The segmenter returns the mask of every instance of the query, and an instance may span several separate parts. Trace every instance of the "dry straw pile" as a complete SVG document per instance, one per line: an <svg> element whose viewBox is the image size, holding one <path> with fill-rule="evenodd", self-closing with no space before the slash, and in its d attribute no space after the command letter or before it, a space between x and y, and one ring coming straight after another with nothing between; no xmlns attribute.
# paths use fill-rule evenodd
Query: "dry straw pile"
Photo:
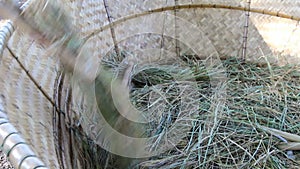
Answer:
<svg viewBox="0 0 300 169"><path fill-rule="evenodd" d="M170 103L169 108L159 109L163 112L157 123L153 123L149 128L154 133L166 132L174 119L179 118L186 113L186 109L179 104L180 100L190 101L183 106L195 103L199 105L198 111L189 119L192 123L187 136L173 149L160 155L139 163L138 167L169 168L193 168L197 167L204 168L297 168L299 165L299 136L292 133L299 133L299 119L300 115L299 110L299 96L300 90L299 86L300 74L299 67L287 65L280 67L269 63L265 64L259 64L251 62L243 62L235 58L228 58L222 61L225 72L228 78L223 84L222 88L226 88L226 96L224 104L211 109L215 95L210 86L211 82L208 74L209 70L200 60L186 60L190 67L193 71L189 73L182 73L185 69L179 69L177 65L169 65L166 70L163 66L156 68L149 68L132 75L132 81L131 100L140 110L149 110L158 109L160 103L163 99ZM175 89L184 84L187 79L195 79L198 87L186 93L181 94ZM175 81L169 75L173 73L179 76L184 74L179 81ZM197 99L184 99L187 97L191 97L191 93L199 93ZM156 97L154 93L158 94L162 97Z"/></svg>

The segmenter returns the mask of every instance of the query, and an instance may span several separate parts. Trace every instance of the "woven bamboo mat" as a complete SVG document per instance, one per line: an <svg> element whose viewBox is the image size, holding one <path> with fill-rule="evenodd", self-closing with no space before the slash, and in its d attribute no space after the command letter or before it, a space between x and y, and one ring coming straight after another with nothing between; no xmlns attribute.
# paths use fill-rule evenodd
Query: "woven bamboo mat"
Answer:
<svg viewBox="0 0 300 169"><path fill-rule="evenodd" d="M289 63L295 63L299 62L300 52L299 45L300 47L300 38L299 40L300 35L299 22L287 19L283 19L275 17L265 16L267 15L256 14L252 13L250 16L252 22L255 26L265 42L269 47L272 51L273 56L278 57L278 62L282 64ZM281 12L293 16L300 16L300 2L298 1L287 0L283 1L279 0L266 1L258 0L253 0L251 3L251 8L266 9ZM267 52L263 54L269 55Z"/></svg>
<svg viewBox="0 0 300 169"><path fill-rule="evenodd" d="M284 62L285 59L292 60L298 57L297 45L299 41L293 36L290 34L296 35L297 31L296 22L278 18L271 19L275 17L252 13L251 12L248 30L248 42L247 49L248 59L252 60L256 60L262 56L271 56L270 61L278 63ZM207 34L207 37L211 42L219 53L221 57L226 56L240 56L241 54L246 16L244 11L240 11L225 9L179 9L176 15L197 25L199 29ZM115 21L123 17L144 12L150 9L159 8L177 4L179 5L188 4L221 4L231 6L236 6L247 7L247 1L220 1L216 0L212 1L194 0L170 1L172 0L162 1L148 1L138 2L135 0L117 2L113 1L104 1L105 9L110 22ZM298 8L294 7L298 4L291 1L286 1L283 3L279 1L272 2L268 1L252 1L251 8L263 9L267 10L284 12L290 15L297 15ZM284 30L285 34L279 36L277 32L270 33L269 29L266 27L266 23L279 23L286 22L285 27L290 29ZM276 39L284 38L281 43L277 45L273 40L269 40L271 36L279 37ZM112 37L116 43L121 40L117 38L118 34L113 27L112 30L113 33ZM279 53L283 55L284 58L277 57ZM174 15L173 11L166 12ZM137 26L135 25L131 25L131 28ZM285 29L284 27L279 29Z"/></svg>
<svg viewBox="0 0 300 169"><path fill-rule="evenodd" d="M266 9L275 11L279 11L287 14L295 16L299 16L300 14L300 3L299 1L287 0L281 1L283 0L251 0L251 8Z"/></svg>
<svg viewBox="0 0 300 169"><path fill-rule="evenodd" d="M81 35L84 37L90 34L94 31L105 25L109 23L108 21L106 12L105 7L103 1L96 1L76 0L71 2L66 0L62 1L69 11L70 14L73 19L73 24L76 28L80 30Z"/></svg>
<svg viewBox="0 0 300 169"><path fill-rule="evenodd" d="M1 99L2 101L11 123L17 128L27 141L33 148L37 154L46 164L52 168L59 168L56 158L56 154L54 148L52 122L52 108L51 104L35 85L18 63L18 61L12 56L7 48L5 48L1 62L0 71L0 77ZM8 46L21 63L22 63L28 72L36 81L45 92L50 96L52 96L53 86L55 76L55 66L56 64L55 59L44 55L45 50L26 35L17 31L12 36L8 42Z"/></svg>

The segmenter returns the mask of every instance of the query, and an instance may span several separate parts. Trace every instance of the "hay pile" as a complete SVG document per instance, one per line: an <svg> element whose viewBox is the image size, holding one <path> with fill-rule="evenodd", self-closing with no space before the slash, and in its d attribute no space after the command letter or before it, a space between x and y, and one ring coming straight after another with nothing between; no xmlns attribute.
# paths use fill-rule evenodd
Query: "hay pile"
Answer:
<svg viewBox="0 0 300 169"><path fill-rule="evenodd" d="M228 79L225 83L227 95L225 104L215 109L210 109L214 95L210 87L210 83L207 69L200 61L190 60L188 63L193 71L189 78L186 74L180 74L184 71L175 66L170 66L162 71L155 69L145 69L137 73L133 74L131 83L134 86L131 91L131 98L133 103L141 110L151 110L155 106L159 99L150 94L154 85L156 91L160 91L160 96L172 103L168 108L163 109L164 113L160 117L158 122L152 125L151 129L152 133L158 134L168 128L167 122L172 123L172 117L180 118L181 111L184 111L184 107L178 107L178 93L176 93L176 85L180 85L180 81L175 81L165 72L175 72L184 76L183 81L195 78L198 86L192 93L199 93L199 97L194 100L188 100L199 104L199 109L196 115L194 114L191 119L192 123L188 136L183 139L174 149L140 163L139 166L154 168L193 168L197 167L202 168L294 168L299 167L299 152L294 150L300 149L295 142L300 142L298 134L300 129L299 117L300 91L299 83L300 77L299 67L295 66L288 66L280 67L272 65L269 63L263 64L245 63L233 58L221 61L225 69ZM179 97L186 97L183 94ZM291 148L292 145L297 147Z"/></svg>
<svg viewBox="0 0 300 169"><path fill-rule="evenodd" d="M281 67L269 63L261 64L242 62L235 58L229 58L221 61L228 79L218 88L226 88L226 95L224 104L214 105L219 98L210 82L212 74L208 74L210 68L205 66L205 61L198 60L190 56L183 56L184 65L170 62L159 64L157 63L139 66L131 72L130 85L130 98L133 105L143 113L148 113L153 120L148 124L143 136L147 137L162 134L164 137L178 119L185 122L181 125L187 127L178 129L177 135L173 135L181 140L174 148L154 157L143 159L134 160L120 157L107 152L87 137L80 126L67 128L71 133L70 138L72 147L70 152L73 156L70 161L78 161L71 166L86 168L118 168L126 166L130 168L259 168L295 168L299 167L300 136L298 136L300 128L299 118L300 90L299 84L300 76L299 67L289 65ZM102 60L103 65L117 73L122 72L122 61L127 55L123 52L120 59L112 55ZM152 147L159 147L162 139L169 141L170 137L159 138L154 142L150 143ZM62 145L69 146L65 143L61 142ZM60 96L65 95L61 92Z"/></svg>

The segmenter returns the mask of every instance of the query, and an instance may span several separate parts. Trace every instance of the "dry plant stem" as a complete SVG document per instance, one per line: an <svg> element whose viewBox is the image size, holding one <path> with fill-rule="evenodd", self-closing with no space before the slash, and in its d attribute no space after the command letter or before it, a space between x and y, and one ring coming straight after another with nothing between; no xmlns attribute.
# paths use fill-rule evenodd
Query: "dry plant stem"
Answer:
<svg viewBox="0 0 300 169"><path fill-rule="evenodd" d="M114 45L115 48L114 49L118 57L119 55L120 57L120 52L117 41L114 28L112 25L110 28L111 31L111 35ZM103 2L105 9L106 13L109 23L113 22L112 21L112 18L109 12L109 10L107 4L107 0L103 0Z"/></svg>
<svg viewBox="0 0 300 169"><path fill-rule="evenodd" d="M262 129L271 134L280 137L282 137L287 140L286 143L279 144L278 147L279 149L284 150L300 150L300 136L286 132L281 131L276 129L271 128L262 126Z"/></svg>
<svg viewBox="0 0 300 169"><path fill-rule="evenodd" d="M246 54L247 50L247 44L248 34L249 24L250 8L251 4L251 0L248 0L247 5L248 9L246 11L245 16L246 16L244 28L243 42L242 47L243 48L242 51L242 60L245 61L247 53Z"/></svg>
<svg viewBox="0 0 300 169"><path fill-rule="evenodd" d="M275 129L267 127L261 126L261 128L271 134L279 135L284 138L288 140L289 141L296 142L300 142L300 136L295 134L290 134L292 133L285 132Z"/></svg>
<svg viewBox="0 0 300 169"><path fill-rule="evenodd" d="M287 142L289 143L280 144L278 145L279 149L284 150L292 150L299 151L300 149L300 143L298 142Z"/></svg>

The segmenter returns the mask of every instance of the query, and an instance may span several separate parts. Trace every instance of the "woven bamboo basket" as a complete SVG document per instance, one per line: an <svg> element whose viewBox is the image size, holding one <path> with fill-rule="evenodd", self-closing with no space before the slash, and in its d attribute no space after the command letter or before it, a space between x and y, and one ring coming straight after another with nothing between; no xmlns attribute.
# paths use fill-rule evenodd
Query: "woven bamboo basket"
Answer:
<svg viewBox="0 0 300 169"><path fill-rule="evenodd" d="M163 51L160 56L174 56L179 57L184 54L196 55L201 60L208 56L222 59L232 56L256 63L270 63L280 65L299 62L300 53L300 31L299 27L300 15L300 2L292 0L251 0L238 1L216 0L175 0L157 1L126 0L122 1L110 0L97 1L89 0L64 0L59 2L49 0L53 4L57 3L63 8L70 18L67 23L58 23L59 21L46 22L46 27L41 26L43 18L53 11L49 12L46 0L32 0L25 3L22 8L26 17L25 21L36 26L55 40L46 39L38 33L24 30L18 21L14 22L7 20L0 20L0 54L1 58L0 75L0 99L1 113L0 120L4 119L18 134L26 147L20 152L14 154L9 152L14 150L5 140L11 138L6 135L1 141L3 147L3 157L9 159L2 167L9 166L11 161L13 168L30 168L32 164L42 167L55 168L114 168L117 158L99 146L97 134L101 131L97 115L85 113L95 111L95 106L91 105L88 99L73 82L71 75L65 72L65 66L57 44L68 29L61 31L66 27L76 30L76 38L85 40L84 48L95 63L102 59L111 55L121 55L125 51L130 51L133 56L139 55L143 57L133 59L137 65L144 66L146 62L159 63L148 59L153 55L158 55L156 51ZM89 65L83 65L81 69L89 69ZM1 122L0 129L5 131ZM29 150L30 158L26 156ZM194 166L186 162L187 166Z"/></svg>

